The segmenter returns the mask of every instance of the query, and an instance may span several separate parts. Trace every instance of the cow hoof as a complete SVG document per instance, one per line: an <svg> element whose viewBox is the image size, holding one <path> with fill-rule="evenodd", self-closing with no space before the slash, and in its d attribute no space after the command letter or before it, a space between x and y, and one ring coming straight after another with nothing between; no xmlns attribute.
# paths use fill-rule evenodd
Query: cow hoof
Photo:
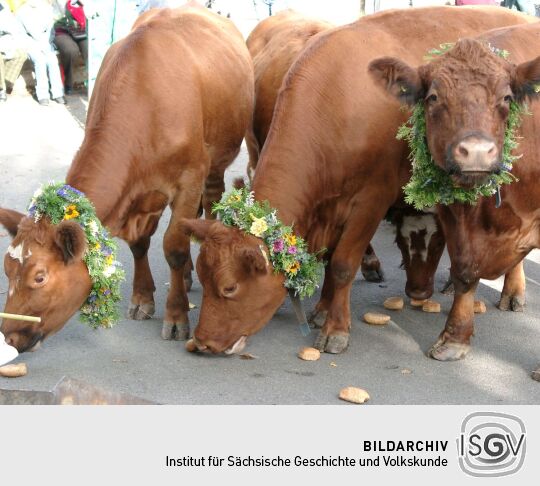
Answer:
<svg viewBox="0 0 540 486"><path fill-rule="evenodd" d="M498 305L499 309L504 311L523 312L525 307L525 299L520 296L514 296L507 294L501 294L501 298Z"/></svg>
<svg viewBox="0 0 540 486"><path fill-rule="evenodd" d="M317 328L322 328L325 322L328 312L329 311L321 310L319 311L315 310L309 315L308 319L308 323L312 325L312 327Z"/></svg>
<svg viewBox="0 0 540 486"><path fill-rule="evenodd" d="M162 339L167 340L171 340L184 341L189 338L189 323L172 323L164 322L163 325L161 335Z"/></svg>
<svg viewBox="0 0 540 486"><path fill-rule="evenodd" d="M138 304L130 303L127 314L129 319L138 320L144 320L151 319L155 312L155 304L152 302L142 304Z"/></svg>
<svg viewBox="0 0 540 486"><path fill-rule="evenodd" d="M324 352L326 344L328 340L328 335L325 334L321 331L320 331L313 345L313 347L317 349L321 352Z"/></svg>
<svg viewBox="0 0 540 486"><path fill-rule="evenodd" d="M346 350L348 346L349 335L327 335L321 331L317 337L314 343L313 347L317 349L321 352L324 352L332 354L338 354Z"/></svg>
<svg viewBox="0 0 540 486"><path fill-rule="evenodd" d="M456 361L464 358L471 348L469 344L450 342L446 342L439 340L430 350L428 354L434 359L441 361Z"/></svg>
<svg viewBox="0 0 540 486"><path fill-rule="evenodd" d="M531 373L531 377L536 381L539 381L540 383L540 368L539 368Z"/></svg>
<svg viewBox="0 0 540 486"><path fill-rule="evenodd" d="M345 335L339 334L341 335L333 335L329 336L325 348L325 352L332 354L339 354L343 352L347 349L349 340L349 335Z"/></svg>
<svg viewBox="0 0 540 486"><path fill-rule="evenodd" d="M367 282L379 283L384 281L384 274L381 268L377 269L365 269L367 270L362 269L362 274Z"/></svg>

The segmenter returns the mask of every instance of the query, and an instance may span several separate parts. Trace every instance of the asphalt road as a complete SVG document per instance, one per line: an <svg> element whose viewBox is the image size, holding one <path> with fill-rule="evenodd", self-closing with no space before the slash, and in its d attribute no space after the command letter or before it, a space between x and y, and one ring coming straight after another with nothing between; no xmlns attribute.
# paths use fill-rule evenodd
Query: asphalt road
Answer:
<svg viewBox="0 0 540 486"><path fill-rule="evenodd" d="M359 274L354 284L351 303L354 318L349 349L342 355L323 355L318 362L305 362L295 357L299 349L312 344L315 334L305 338L301 335L289 301L285 302L265 329L250 340L245 351L258 357L251 360L229 357L203 356L186 352L183 343L161 340L160 335L169 274L161 249L161 241L166 221L162 221L150 248L150 259L157 287L155 319L140 322L124 319L112 330L91 331L74 316L61 332L47 340L38 352L21 355L17 360L28 363L28 376L15 379L0 378L0 389L49 390L65 375L114 391L125 392L160 403L179 404L339 404L338 393L343 386L357 386L367 389L371 396L370 404L540 404L540 384L529 377L540 360L540 259L534 255L525 263L528 283L526 313L501 312L495 307L500 281L480 284L478 296L487 303L488 313L476 317L476 332L471 353L461 362L440 363L426 357L426 352L440 334L452 299L438 293L433 297L442 304L442 314L426 314L410 307L393 314L390 325L381 327L364 324L360 317L367 311L381 311L385 297L404 295L405 273L399 268L400 254L394 244L392 227L382 222L375 239L375 248L383 263L387 281L382 284L367 283ZM54 104L46 108L40 107L24 93L19 92L0 107L0 206L24 210L33 192L43 181L63 179L74 153L82 140L85 100L78 96L70 96L68 109ZM227 180L244 173L247 155L245 149L227 173ZM129 282L132 276L132 260L128 247L121 242L120 260L124 263ZM437 273L435 286L441 287L447 276L448 260L445 256ZM203 293L196 278L189 299L198 306ZM0 277L0 307L4 306L7 283L2 270ZM0 228L0 254L4 253L9 243L9 236ZM130 284L125 283L122 307L125 313L130 297ZM190 313L192 328L196 324L199 312L197 308ZM313 299L305 303L307 311L315 304Z"/></svg>

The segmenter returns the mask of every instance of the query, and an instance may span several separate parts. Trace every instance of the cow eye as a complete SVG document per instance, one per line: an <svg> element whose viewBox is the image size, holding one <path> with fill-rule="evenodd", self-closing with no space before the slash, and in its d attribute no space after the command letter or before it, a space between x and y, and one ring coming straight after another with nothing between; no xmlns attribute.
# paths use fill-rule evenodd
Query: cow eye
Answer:
<svg viewBox="0 0 540 486"><path fill-rule="evenodd" d="M47 281L47 275L46 273L38 272L34 277L34 286L37 287L43 286Z"/></svg>
<svg viewBox="0 0 540 486"><path fill-rule="evenodd" d="M513 101L513 99L512 95L506 95L504 98L504 102L509 103Z"/></svg>
<svg viewBox="0 0 540 486"><path fill-rule="evenodd" d="M432 103L436 102L438 98L436 94L432 93L426 99L426 100L428 103Z"/></svg>
<svg viewBox="0 0 540 486"><path fill-rule="evenodd" d="M232 284L227 286L222 289L222 293L224 297L232 297L236 292L238 288L238 285L236 284Z"/></svg>

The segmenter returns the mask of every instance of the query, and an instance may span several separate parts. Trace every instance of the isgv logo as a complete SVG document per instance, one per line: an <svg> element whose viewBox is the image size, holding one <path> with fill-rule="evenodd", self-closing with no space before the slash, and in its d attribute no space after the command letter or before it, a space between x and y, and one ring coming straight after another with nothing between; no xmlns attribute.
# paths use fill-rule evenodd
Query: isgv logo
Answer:
<svg viewBox="0 0 540 486"><path fill-rule="evenodd" d="M522 466L525 459L526 447L526 433L523 421L517 417L508 414L493 412L476 412L467 416L464 420L461 427L461 433L457 441L459 464L462 470L468 475L478 477L500 477L516 473Z"/></svg>

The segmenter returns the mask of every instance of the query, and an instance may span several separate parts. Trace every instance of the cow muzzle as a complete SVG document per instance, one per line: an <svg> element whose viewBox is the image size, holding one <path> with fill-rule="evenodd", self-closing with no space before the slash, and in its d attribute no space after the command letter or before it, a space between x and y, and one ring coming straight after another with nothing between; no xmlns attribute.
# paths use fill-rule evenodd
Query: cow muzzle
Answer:
<svg viewBox="0 0 540 486"><path fill-rule="evenodd" d="M38 332L33 334L29 334L24 332L12 332L6 334L5 338L5 342L10 345L16 348L19 353L30 352L37 351L40 347L42 342L45 337L44 333Z"/></svg>
<svg viewBox="0 0 540 486"><path fill-rule="evenodd" d="M466 188L470 188L485 183L493 173L499 172L501 168L500 159L500 152L495 142L488 137L475 135L470 135L460 140L451 147L448 159L448 171L451 176L454 183L458 186Z"/></svg>
<svg viewBox="0 0 540 486"><path fill-rule="evenodd" d="M247 336L243 335L238 339L231 345L227 347L222 346L217 343L211 341L201 342L194 334L193 338L193 342L197 348L199 352L218 354L223 353L226 355L238 354L244 349L247 343Z"/></svg>

